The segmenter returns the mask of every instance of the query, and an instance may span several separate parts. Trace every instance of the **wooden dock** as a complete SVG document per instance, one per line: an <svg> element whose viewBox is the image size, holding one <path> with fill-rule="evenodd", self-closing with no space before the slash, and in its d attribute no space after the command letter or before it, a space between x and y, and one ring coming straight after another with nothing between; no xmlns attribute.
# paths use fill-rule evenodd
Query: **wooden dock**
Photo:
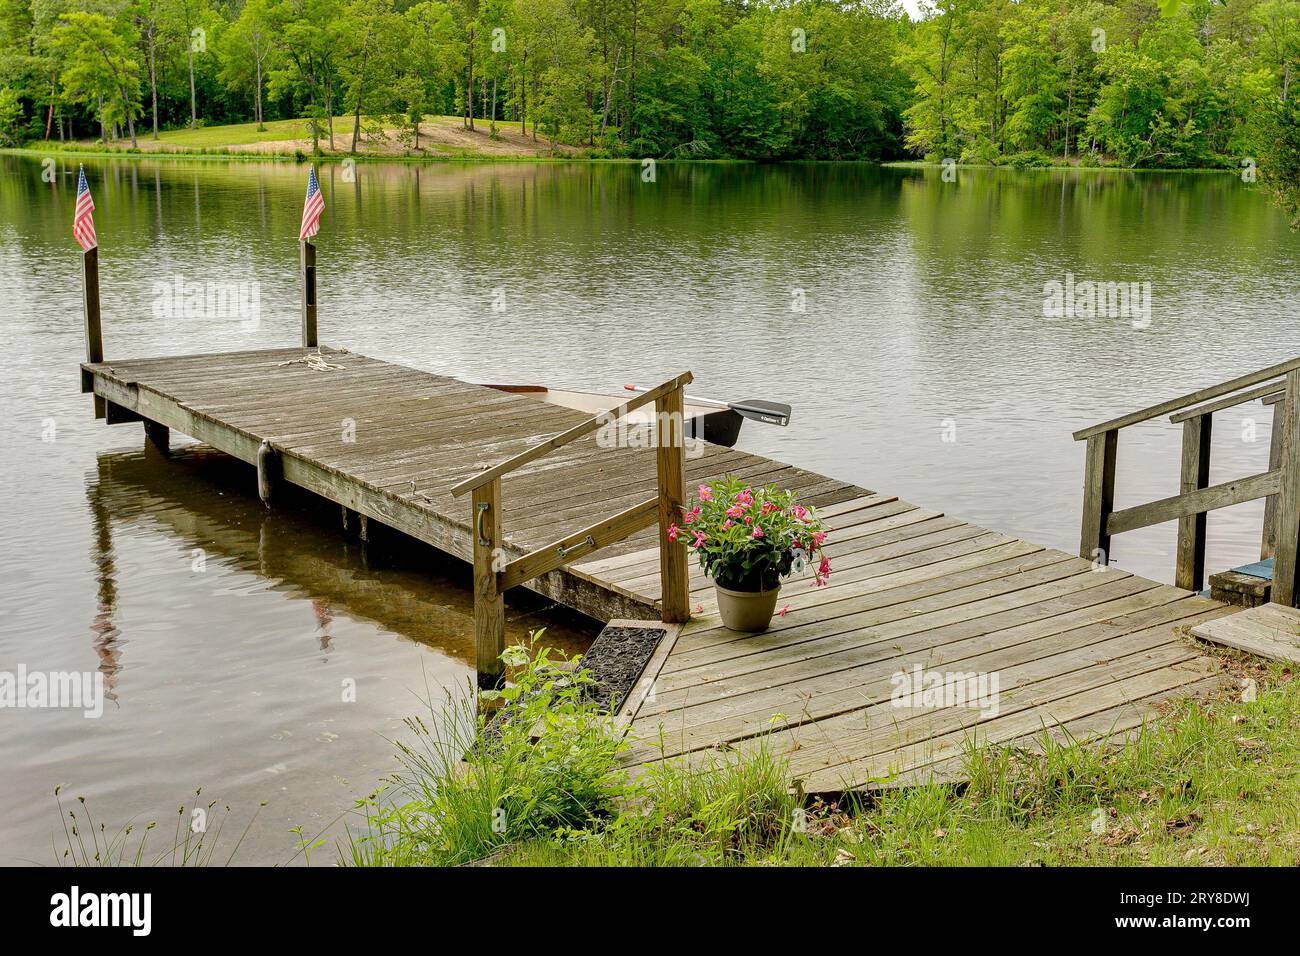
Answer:
<svg viewBox="0 0 1300 956"><path fill-rule="evenodd" d="M828 553L836 569L826 588L797 578L782 593L784 611L767 633L741 636L719 625L709 582L693 568L685 582L692 620L675 626L625 713L636 735L633 762L669 757L704 763L721 748L742 750L766 743L788 756L791 772L809 790L835 790L958 773L966 740L1017 741L1046 729L1083 736L1121 732L1136 726L1164 699L1217 687L1217 671L1179 631L1227 612L1218 602L1033 544L779 461L702 443L684 450L682 466L687 488L724 474L791 488L829 519ZM109 423L144 420L149 440L165 450L172 428L257 466L264 483L293 482L370 521L381 522L467 561L483 560L483 527L456 488L498 486L501 561L491 571L493 589L512 580L601 620L664 616L664 564L651 510L663 479L660 448L601 447L591 431L557 442L590 420L582 413L330 347L84 363L83 388L95 394ZM896 674L924 669L999 674L1000 700L996 714L966 706L908 709L890 699ZM608 545L609 515L631 515L640 529ZM559 541L562 560L537 578L523 576Z"/></svg>
<svg viewBox="0 0 1300 956"><path fill-rule="evenodd" d="M264 443L275 452L280 477L372 520L380 522L469 562L475 556L470 505L450 492L462 479L589 419L587 414L336 349L296 348L83 364L84 386L106 402L109 423L144 420L195 438L253 465ZM594 434L510 474L501 510L506 560L518 559L653 494L656 486L655 448L599 448ZM658 617L659 585L627 588L583 570L580 552L574 562L521 585L603 621L616 617L648 619ZM700 442L696 459L685 453L687 481L700 482L728 473L792 487L812 505L829 505L858 495L855 486L761 457ZM649 527L605 548L606 556L654 547L655 531Z"/></svg>

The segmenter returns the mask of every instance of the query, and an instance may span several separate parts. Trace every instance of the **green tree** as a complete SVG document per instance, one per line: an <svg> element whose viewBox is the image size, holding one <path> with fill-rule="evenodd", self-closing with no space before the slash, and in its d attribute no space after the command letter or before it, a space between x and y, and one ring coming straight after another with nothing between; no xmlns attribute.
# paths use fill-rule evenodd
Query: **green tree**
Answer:
<svg viewBox="0 0 1300 956"><path fill-rule="evenodd" d="M13 90L7 87L0 87L0 142L12 145L17 145L17 129L23 115L23 109L18 94Z"/></svg>
<svg viewBox="0 0 1300 956"><path fill-rule="evenodd" d="M251 88L253 95L253 118L259 131L266 129L263 101L263 92L273 50L271 31L270 0L247 0L230 30L225 33L219 52L221 65L220 79L229 89L241 91Z"/></svg>
<svg viewBox="0 0 1300 956"><path fill-rule="evenodd" d="M63 16L54 30L55 43L64 60L62 75L65 92L71 101L93 105L99 114L103 142L109 142L109 127L120 122L126 124L132 146L136 146L135 118L140 114L140 92L139 65L131 54L138 40L129 21L115 20L98 13L74 12Z"/></svg>
<svg viewBox="0 0 1300 956"><path fill-rule="evenodd" d="M299 113L307 118L314 151L318 151L322 128L328 133L329 147L333 150L333 122L335 94L337 81L336 62L341 46L342 6L339 0L270 0L266 12L272 43L278 55L278 65L269 72L268 89L273 97L287 96L307 99Z"/></svg>

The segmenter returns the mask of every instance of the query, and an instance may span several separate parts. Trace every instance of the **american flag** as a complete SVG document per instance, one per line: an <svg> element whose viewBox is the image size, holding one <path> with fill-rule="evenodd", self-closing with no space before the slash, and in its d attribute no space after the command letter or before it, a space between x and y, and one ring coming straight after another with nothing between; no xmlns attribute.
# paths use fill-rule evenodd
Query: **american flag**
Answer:
<svg viewBox="0 0 1300 956"><path fill-rule="evenodd" d="M92 215L94 206L83 165L80 170L73 225L73 233L84 252L97 247L97 239Z"/></svg>
<svg viewBox="0 0 1300 956"><path fill-rule="evenodd" d="M309 170L309 177L301 224L300 240L305 240L315 236L319 230L319 221L324 208L324 201L313 165Z"/></svg>

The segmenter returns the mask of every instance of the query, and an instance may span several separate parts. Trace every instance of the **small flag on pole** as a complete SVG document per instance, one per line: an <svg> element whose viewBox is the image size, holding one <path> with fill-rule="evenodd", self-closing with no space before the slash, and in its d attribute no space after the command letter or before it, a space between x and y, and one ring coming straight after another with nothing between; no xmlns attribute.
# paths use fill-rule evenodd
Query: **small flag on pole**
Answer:
<svg viewBox="0 0 1300 956"><path fill-rule="evenodd" d="M309 170L309 178L303 212L300 234L300 241L313 237L319 232L319 221L324 208L324 201L313 165Z"/></svg>
<svg viewBox="0 0 1300 956"><path fill-rule="evenodd" d="M83 251L87 251L98 246L92 213L95 208L83 167L80 170L73 225L73 233Z"/></svg>

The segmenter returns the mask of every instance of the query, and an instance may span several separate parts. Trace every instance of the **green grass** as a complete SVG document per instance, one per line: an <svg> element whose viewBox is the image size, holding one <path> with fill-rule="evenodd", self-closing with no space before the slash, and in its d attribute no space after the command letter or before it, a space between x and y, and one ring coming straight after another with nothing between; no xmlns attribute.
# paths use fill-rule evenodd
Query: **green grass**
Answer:
<svg viewBox="0 0 1300 956"><path fill-rule="evenodd" d="M1294 865L1300 862L1300 689L1286 668L1253 666L1258 698L1244 703L1235 689L1211 701L1183 701L1123 746L1046 739L1026 750L995 748L967 753L967 784L916 786L843 801L841 805L809 804L787 787L782 761L762 746L749 756L719 754L708 768L691 772L669 765L654 766L634 781L618 775L624 745L599 730L603 723L580 694L564 697L559 714L533 745L523 727L536 727L542 711L532 704L495 747L476 746L458 775L442 772L459 745L439 749L439 760L412 760L410 748L402 753L407 772L366 805L367 823L342 850L342 862L359 865L464 863L473 859L508 866L839 865ZM523 668L521 700L540 701L557 673L581 688L583 679L547 665ZM494 832L491 815L507 804L509 826ZM1240 674L1243 659L1227 654ZM551 808L535 816L529 807Z"/></svg>
<svg viewBox="0 0 1300 956"><path fill-rule="evenodd" d="M302 119L272 120L264 124L266 130L258 131L256 123L246 123L159 132L159 142L169 146L204 149L245 146L253 144L285 142L310 138L307 121ZM335 128L338 132L350 118L340 118L335 119ZM149 138L150 132L137 133L142 142Z"/></svg>

